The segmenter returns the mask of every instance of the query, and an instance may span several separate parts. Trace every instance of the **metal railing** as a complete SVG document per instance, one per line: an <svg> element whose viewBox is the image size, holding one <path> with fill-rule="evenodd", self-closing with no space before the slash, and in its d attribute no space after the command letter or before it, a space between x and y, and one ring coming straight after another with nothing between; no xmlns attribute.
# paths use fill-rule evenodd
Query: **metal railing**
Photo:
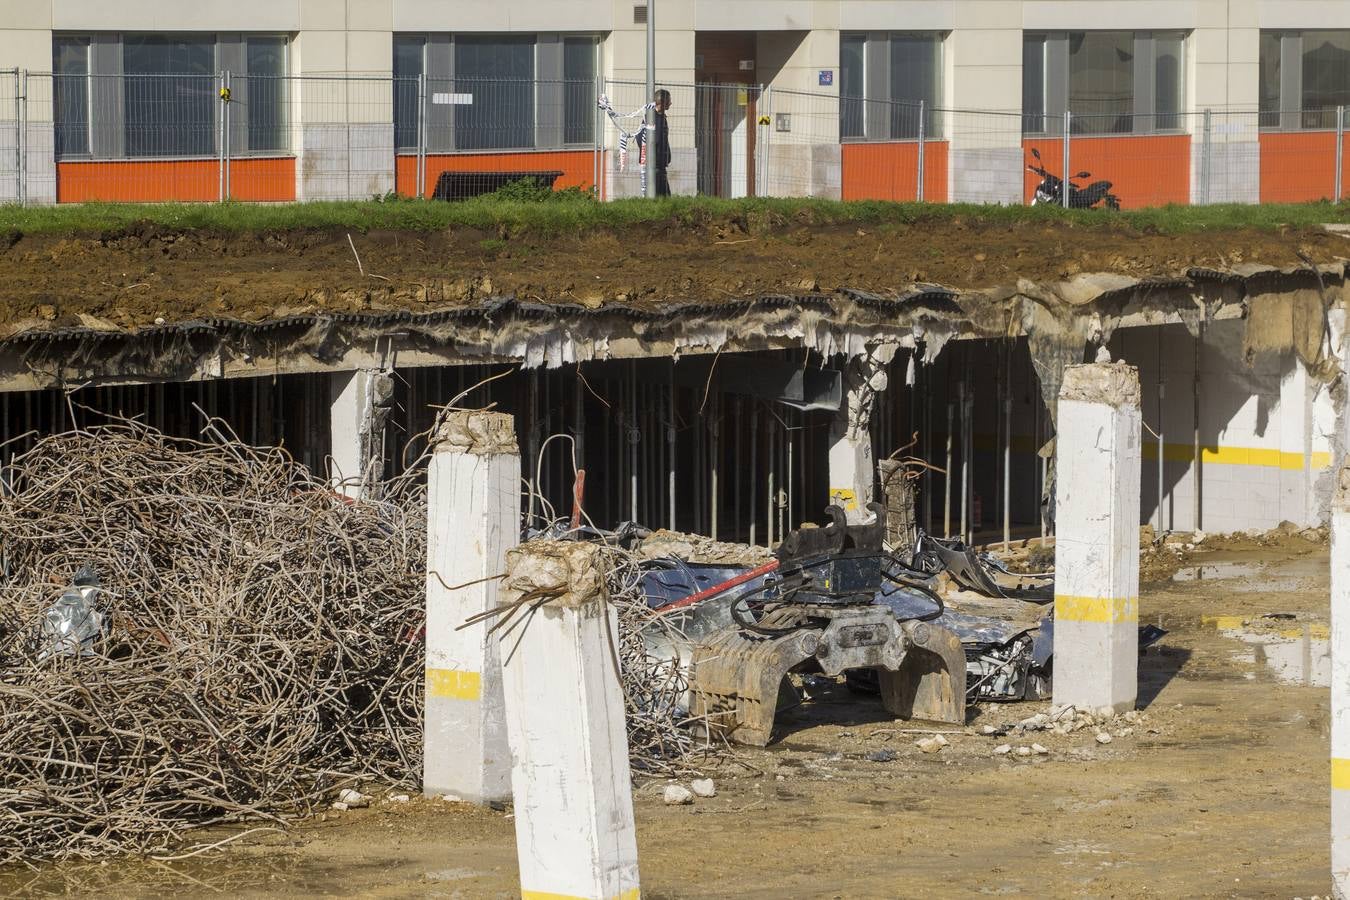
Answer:
<svg viewBox="0 0 1350 900"><path fill-rule="evenodd" d="M33 204L88 201L351 200L392 195L453 198L481 193L526 176L543 185L592 191L602 200L642 196L649 97L639 81L295 75L70 75L0 69L0 201ZM833 94L749 84L665 84L673 102L665 117L671 154L664 175L676 195L769 196L1019 204L1040 201L1133 208L1173 204L1290 202L1345 198L1346 109L1302 110L1212 109L1146 115L980 110L837 97ZM1072 190L1053 189L1067 171Z"/></svg>

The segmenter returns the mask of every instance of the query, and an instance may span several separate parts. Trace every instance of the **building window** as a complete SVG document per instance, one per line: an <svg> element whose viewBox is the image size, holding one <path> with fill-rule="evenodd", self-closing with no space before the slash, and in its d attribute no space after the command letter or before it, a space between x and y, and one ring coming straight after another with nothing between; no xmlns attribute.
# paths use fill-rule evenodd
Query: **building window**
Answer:
<svg viewBox="0 0 1350 900"><path fill-rule="evenodd" d="M1350 105L1350 30L1321 30L1296 32L1262 32L1260 40L1260 78L1259 97L1261 126L1269 128L1298 129L1331 129L1335 127L1335 114L1338 107Z"/></svg>
<svg viewBox="0 0 1350 900"><path fill-rule="evenodd" d="M1023 128L1026 133L1062 133L1062 110L1072 113L1073 134L1123 134L1181 130L1183 126L1184 94L1184 35L1177 32L1138 32L1088 31L1023 35Z"/></svg>
<svg viewBox="0 0 1350 900"><path fill-rule="evenodd" d="M257 35L96 34L86 35L58 35L53 38L54 114L57 158L166 158L216 156L220 151L219 77L222 70L231 72L231 155L284 152L287 147L287 39L283 36Z"/></svg>
<svg viewBox="0 0 1350 900"><path fill-rule="evenodd" d="M846 33L841 36L840 133L845 140L915 140L920 131L920 108L924 110L924 133L927 138L939 136L943 35L929 32L877 32L873 33Z"/></svg>
<svg viewBox="0 0 1350 900"><path fill-rule="evenodd" d="M57 37L53 43L53 96L55 124L55 151L58 158L89 155L89 39L84 37Z"/></svg>
<svg viewBox="0 0 1350 900"><path fill-rule="evenodd" d="M427 151L548 149L593 144L599 40L593 35L465 35L433 34L394 36L394 104L396 145L402 151L416 150L423 123ZM424 123L419 122L418 78L425 75Z"/></svg>

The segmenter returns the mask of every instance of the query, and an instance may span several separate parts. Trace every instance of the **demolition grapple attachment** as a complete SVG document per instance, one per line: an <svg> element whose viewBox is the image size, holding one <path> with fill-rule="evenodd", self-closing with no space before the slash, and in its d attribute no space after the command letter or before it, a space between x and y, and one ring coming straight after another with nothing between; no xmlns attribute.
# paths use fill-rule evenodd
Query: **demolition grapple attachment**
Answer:
<svg viewBox="0 0 1350 900"><path fill-rule="evenodd" d="M966 664L959 638L938 624L920 620L897 620L891 609L874 601L881 588L886 556L882 546L884 522L879 505L871 504L874 522L849 526L838 506L826 509L831 523L823 528L802 528L787 535L777 550L778 580L754 596L738 598L730 608L732 625L706 637L694 650L691 675L692 714L703 718L708 727L740 743L763 746L771 737L781 683L793 670L818 671L833 677L852 669L876 669L884 707L895 716L964 724Z"/></svg>

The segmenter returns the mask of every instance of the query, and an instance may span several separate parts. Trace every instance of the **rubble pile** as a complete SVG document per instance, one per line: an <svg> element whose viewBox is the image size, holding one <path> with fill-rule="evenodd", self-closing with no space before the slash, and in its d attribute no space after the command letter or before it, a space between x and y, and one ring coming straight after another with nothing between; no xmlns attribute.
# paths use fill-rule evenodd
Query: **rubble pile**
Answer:
<svg viewBox="0 0 1350 900"><path fill-rule="evenodd" d="M13 462L0 504L0 865L40 858L88 857L117 852L161 852L189 842L193 829L243 819L279 823L315 810L345 786L365 777L399 785L416 779L421 767L422 619L425 560L425 499L415 488L382 503L352 503L333 493L280 449L256 450L227 438L208 444L172 440L136 424L50 436Z"/></svg>

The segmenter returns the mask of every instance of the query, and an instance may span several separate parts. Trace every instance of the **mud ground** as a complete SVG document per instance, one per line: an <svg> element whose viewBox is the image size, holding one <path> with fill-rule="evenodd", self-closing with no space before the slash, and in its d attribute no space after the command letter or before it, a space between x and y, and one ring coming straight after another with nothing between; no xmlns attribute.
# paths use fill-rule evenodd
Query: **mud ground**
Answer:
<svg viewBox="0 0 1350 900"><path fill-rule="evenodd" d="M716 302L768 294L828 293L844 287L890 293L924 281L964 290L1016 284L1018 278L1052 282L1083 272L1111 272L1131 276L1176 275L1195 265L1220 268L1251 262L1281 267L1334 261L1346 252L1346 238L1317 229L1230 229L1175 235L1122 226L1075 227L1072 223L1005 225L952 220L865 228L780 219L754 223L733 217L696 224L674 223L556 236L457 229L429 233L387 232L352 233L336 231L297 231L250 234L168 230L152 225L133 226L124 232L70 236L0 234L0 337L28 328L73 325L112 329L213 317L255 321L308 311L429 310L472 303L493 295L592 306L613 302L644 306L674 301Z"/></svg>
<svg viewBox="0 0 1350 900"><path fill-rule="evenodd" d="M1013 723L1049 706L1024 704L980 708L964 730L941 725L951 745L935 754L921 753L908 730L924 724L888 722L876 702L827 683L809 690L812 699L785 715L783 740L711 771L719 794L690 806L666 807L659 798L665 779L642 784L636 799L643 892L648 898L779 897L861 898L990 895L1072 897L1308 897L1328 894L1327 552L1325 546L1293 536L1272 545L1196 551L1141 591L1142 618L1171 630L1141 661L1140 721L1111 723L1112 742L1098 744L1095 730L986 737L981 725ZM510 813L418 799L326 815L285 835L255 834L217 853L179 861L66 865L0 875L0 895L11 896L197 897L217 894L244 897L518 897ZM1050 752L1025 758L991 752L1001 743L1027 747L1035 741ZM869 753L894 750L894 760L874 763Z"/></svg>

